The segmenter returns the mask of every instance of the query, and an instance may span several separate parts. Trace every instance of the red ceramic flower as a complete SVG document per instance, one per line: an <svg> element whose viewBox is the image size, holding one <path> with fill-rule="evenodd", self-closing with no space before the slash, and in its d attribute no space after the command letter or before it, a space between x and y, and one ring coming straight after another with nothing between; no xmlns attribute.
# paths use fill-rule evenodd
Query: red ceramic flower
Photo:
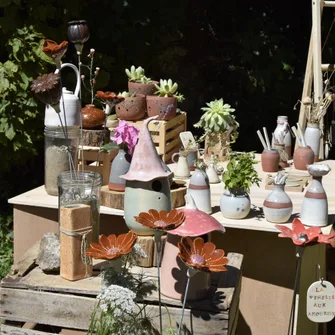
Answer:
<svg viewBox="0 0 335 335"><path fill-rule="evenodd" d="M42 47L42 51L48 56L54 60L59 60L63 57L67 50L68 45L68 41L64 41L59 44L52 40L45 40Z"/></svg>
<svg viewBox="0 0 335 335"><path fill-rule="evenodd" d="M216 245L211 242L204 243L204 241L201 237L197 237L194 241L189 237L182 237L181 241L178 244L179 252L178 256L186 263L186 265L197 270L209 272L218 272L227 271L227 268L225 266L229 261L227 257L224 257L224 250L220 249L216 249Z"/></svg>
<svg viewBox="0 0 335 335"><path fill-rule="evenodd" d="M107 103L108 104L112 106L116 105L122 102L125 98L122 96L118 96L116 93L108 91L105 92L101 91L97 91L96 96Z"/></svg>
<svg viewBox="0 0 335 335"><path fill-rule="evenodd" d="M50 74L45 74L36 78L32 83L31 87L31 91L35 93L38 98L44 103L50 105L55 105L59 103L61 97L62 91L61 83L59 74L49 73Z"/></svg>
<svg viewBox="0 0 335 335"><path fill-rule="evenodd" d="M295 218L292 224L292 229L285 226L279 225L274 226L282 232L277 236L287 238L291 238L294 244L300 246L304 246L310 243L330 243L331 241L335 236L334 232L328 235L322 233L321 227L312 227L308 228L303 225L299 219Z"/></svg>
<svg viewBox="0 0 335 335"><path fill-rule="evenodd" d="M160 230L171 230L176 228L180 226L184 222L185 218L184 214L174 209L168 213L164 210L159 212L151 208L148 213L146 212L142 212L137 216L134 217L136 221L140 223L144 226L148 228Z"/></svg>
<svg viewBox="0 0 335 335"><path fill-rule="evenodd" d="M91 243L89 248L86 251L86 255L91 257L95 259L113 259L117 258L122 255L130 253L135 242L138 236L133 232L131 231L125 234L120 234L117 238L115 234L113 234L108 236L100 235L99 240L99 244L95 243Z"/></svg>

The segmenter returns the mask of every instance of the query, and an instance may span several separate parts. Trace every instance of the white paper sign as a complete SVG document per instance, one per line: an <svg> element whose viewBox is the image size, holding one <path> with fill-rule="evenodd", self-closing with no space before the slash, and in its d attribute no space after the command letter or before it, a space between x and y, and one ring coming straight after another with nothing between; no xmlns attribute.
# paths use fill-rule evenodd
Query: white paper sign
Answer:
<svg viewBox="0 0 335 335"><path fill-rule="evenodd" d="M190 131L184 131L186 132L181 132L179 135L180 138L184 148L189 147L187 148L196 147L196 142L193 135Z"/></svg>
<svg viewBox="0 0 335 335"><path fill-rule="evenodd" d="M335 316L335 288L330 282L326 281L320 281L312 283L307 292L307 317L312 321L318 323L323 323L331 321Z"/></svg>

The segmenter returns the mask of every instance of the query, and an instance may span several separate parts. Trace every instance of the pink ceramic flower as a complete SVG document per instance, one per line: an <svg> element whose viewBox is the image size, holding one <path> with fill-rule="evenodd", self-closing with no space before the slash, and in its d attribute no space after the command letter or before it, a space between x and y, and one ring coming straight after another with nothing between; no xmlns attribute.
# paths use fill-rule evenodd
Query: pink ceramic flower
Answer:
<svg viewBox="0 0 335 335"><path fill-rule="evenodd" d="M128 149L128 153L132 156L135 146L136 146L139 132L138 128L134 126L129 125L126 121L122 120L121 120L119 124L115 129L114 132L114 136L110 139L114 142L119 145L126 144Z"/></svg>
<svg viewBox="0 0 335 335"><path fill-rule="evenodd" d="M335 233L333 232L330 234L322 234L322 231L320 227L312 227L308 228L303 225L299 219L295 218L292 224L292 229L285 226L279 225L274 226L282 232L277 236L287 238L291 238L294 244L300 246L304 246L310 243L323 243L330 244L332 239L335 237Z"/></svg>

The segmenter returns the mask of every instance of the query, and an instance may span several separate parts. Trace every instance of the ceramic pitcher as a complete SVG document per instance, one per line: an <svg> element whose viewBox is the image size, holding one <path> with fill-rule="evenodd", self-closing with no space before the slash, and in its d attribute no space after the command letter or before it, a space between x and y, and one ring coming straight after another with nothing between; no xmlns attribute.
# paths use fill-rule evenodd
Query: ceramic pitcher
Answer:
<svg viewBox="0 0 335 335"><path fill-rule="evenodd" d="M174 172L174 177L176 178L183 179L187 179L190 175L190 171L188 163L186 157L179 153L174 153L171 158L174 163L177 163L177 167L175 171ZM178 161L176 161L176 157L180 157L178 159Z"/></svg>

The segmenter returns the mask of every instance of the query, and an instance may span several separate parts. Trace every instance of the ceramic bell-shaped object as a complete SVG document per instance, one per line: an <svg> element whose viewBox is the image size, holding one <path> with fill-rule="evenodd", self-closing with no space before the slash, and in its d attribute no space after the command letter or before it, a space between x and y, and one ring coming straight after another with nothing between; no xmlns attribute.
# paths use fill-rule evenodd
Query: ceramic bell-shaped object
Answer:
<svg viewBox="0 0 335 335"><path fill-rule="evenodd" d="M135 221L134 216L138 216L142 212L148 212L151 208L159 211L164 210L167 212L171 211L172 205L169 178L172 173L164 170L161 160L157 152L148 129L148 125L150 121L155 119L159 116L155 116L149 118L144 121L140 132L138 142L134 150L130 167L128 172L120 177L126 180L124 203L124 216L127 226L136 233L140 235L154 235L154 231L141 225L141 224Z"/></svg>
<svg viewBox="0 0 335 335"><path fill-rule="evenodd" d="M215 158L213 154L212 153L210 162L208 165L206 169L206 173L208 177L210 185L211 184L213 184L220 183L220 179L218 176L217 172L215 168Z"/></svg>
<svg viewBox="0 0 335 335"><path fill-rule="evenodd" d="M201 236L208 240L207 234L213 231L218 231L225 232L225 228L215 219L197 208L191 195L185 194L186 207L178 210L185 214L185 222L176 229L168 231L164 252L161 265L161 293L173 299L181 300L184 293L187 281L187 266L182 262L178 256L179 251L178 247L178 243L183 236L196 237ZM195 300L205 298L210 287L210 273L204 272L199 272L191 278L187 298L187 300Z"/></svg>

